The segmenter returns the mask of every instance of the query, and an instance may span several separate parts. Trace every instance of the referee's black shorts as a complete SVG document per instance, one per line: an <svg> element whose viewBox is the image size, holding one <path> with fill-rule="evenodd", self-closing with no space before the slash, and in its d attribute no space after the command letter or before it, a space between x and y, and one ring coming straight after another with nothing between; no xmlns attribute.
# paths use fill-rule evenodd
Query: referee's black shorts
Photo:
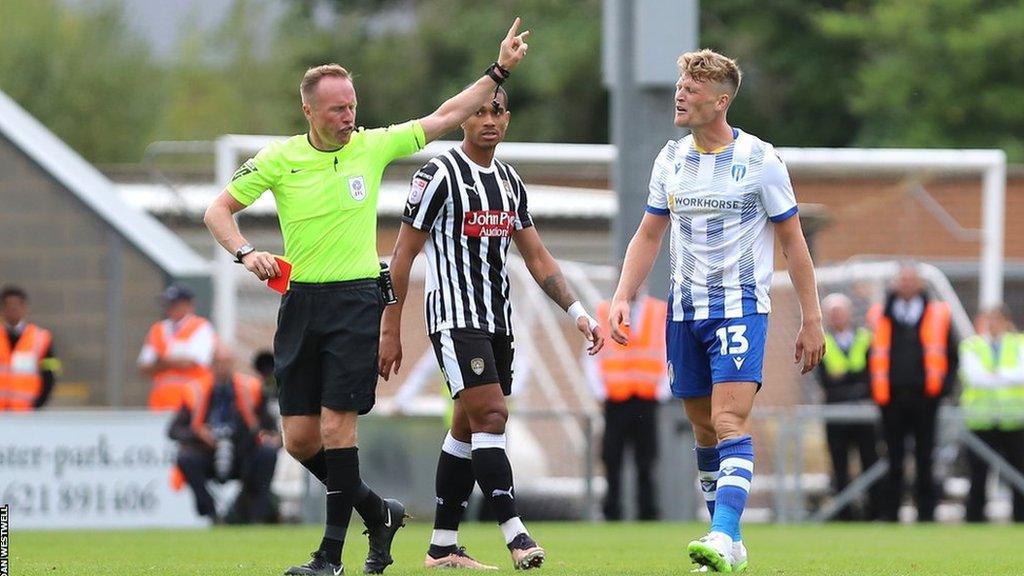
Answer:
<svg viewBox="0 0 1024 576"><path fill-rule="evenodd" d="M279 390L279 403L282 416L320 415L321 406L340 411L367 413L374 406L377 378L380 325L384 302L376 279L316 284L291 282L288 292L282 297L274 343L275 374Z"/></svg>
<svg viewBox="0 0 1024 576"><path fill-rule="evenodd" d="M490 333L482 330L470 328L452 328L429 334L436 356L443 372L452 397L456 399L463 389L472 387L498 383L505 397L510 395L512 389L514 350L514 341L512 335Z"/></svg>

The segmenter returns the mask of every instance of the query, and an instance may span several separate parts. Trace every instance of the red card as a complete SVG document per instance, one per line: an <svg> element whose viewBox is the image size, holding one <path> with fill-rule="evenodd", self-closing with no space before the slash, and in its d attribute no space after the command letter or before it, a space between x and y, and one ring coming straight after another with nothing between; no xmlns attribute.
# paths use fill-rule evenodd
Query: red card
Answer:
<svg viewBox="0 0 1024 576"><path fill-rule="evenodd" d="M267 280L268 287L282 294L286 293L288 289L290 276L292 268L291 264L282 258L275 256L274 258L280 270L281 274L279 277Z"/></svg>

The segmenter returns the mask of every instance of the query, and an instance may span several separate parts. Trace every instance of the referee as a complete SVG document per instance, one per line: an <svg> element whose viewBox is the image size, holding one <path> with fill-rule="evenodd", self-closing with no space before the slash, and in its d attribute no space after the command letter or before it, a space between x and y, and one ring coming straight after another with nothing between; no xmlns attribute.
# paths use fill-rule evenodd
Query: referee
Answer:
<svg viewBox="0 0 1024 576"><path fill-rule="evenodd" d="M405 507L396 500L383 500L360 480L357 446L357 416L369 412L375 401L380 321L385 302L377 282L380 271L376 249L376 212L378 192L383 170L392 160L418 151L428 142L450 132L491 99L493 93L526 54L528 32L518 33L518 17L501 43L498 58L477 81L424 118L381 129L356 129L357 96L349 71L334 63L308 69L300 85L302 109L309 124L309 132L266 147L241 167L206 212L205 223L218 242L261 281L281 275L272 255L254 248L242 235L232 217L269 189L275 197L287 258L293 266L290 289L282 299L275 342L275 374L279 387L286 449L327 486L326 523L323 541L307 563L287 569L285 575L339 575L343 570L341 554L353 506L362 516L370 538L364 573L380 573L393 562L390 552L392 539L403 523Z"/></svg>

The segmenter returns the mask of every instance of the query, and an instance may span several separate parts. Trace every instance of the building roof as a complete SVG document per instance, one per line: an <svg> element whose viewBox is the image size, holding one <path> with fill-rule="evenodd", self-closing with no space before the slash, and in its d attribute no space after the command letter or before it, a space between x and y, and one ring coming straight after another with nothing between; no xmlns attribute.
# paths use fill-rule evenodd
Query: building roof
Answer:
<svg viewBox="0 0 1024 576"><path fill-rule="evenodd" d="M181 215L192 219L201 218L207 206L223 188L213 184L187 184L171 188L165 185L146 183L116 183L115 187L124 202L158 216ZM528 185L530 214L535 217L546 218L590 219L611 219L617 210L618 199L611 191L605 190L539 185ZM398 217L402 214L408 194L408 182L394 181L383 181L381 185L377 211L380 216ZM259 216L269 216L277 214L272 194L266 192L244 212L248 215Z"/></svg>
<svg viewBox="0 0 1024 576"><path fill-rule="evenodd" d="M21 150L138 250L172 277L209 276L209 264L176 235L147 213L122 201L114 184L83 158L4 93L0 90L0 134Z"/></svg>

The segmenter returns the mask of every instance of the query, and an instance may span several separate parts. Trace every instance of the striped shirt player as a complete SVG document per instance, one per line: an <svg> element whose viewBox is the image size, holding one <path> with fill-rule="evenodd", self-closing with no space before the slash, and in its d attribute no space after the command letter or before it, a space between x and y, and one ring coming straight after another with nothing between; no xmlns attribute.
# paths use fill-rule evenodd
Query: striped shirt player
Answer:
<svg viewBox="0 0 1024 576"><path fill-rule="evenodd" d="M409 274L414 258L425 246L427 265L424 305L428 334L454 402L450 429L442 445L436 473L434 529L423 565L429 568L491 568L468 556L458 544L458 529L474 484L479 484L499 526L516 569L539 568L547 554L530 536L516 508L512 470L505 450L507 409L504 398L512 391L513 338L507 254L513 240L528 270L552 300L576 319L577 328L592 342L591 353L599 351L603 343L600 330L569 288L557 262L545 248L531 220L524 183L513 168L493 157L509 123L508 94L499 88L489 106L482 106L463 124L464 138L461 145L432 159L413 176L402 225L390 265L399 302L386 311L382 322L380 373L387 380L393 366L397 373L401 363L401 316L407 291Z"/></svg>
<svg viewBox="0 0 1024 576"><path fill-rule="evenodd" d="M469 160L461 149L453 148L428 162L414 175L403 221L431 235L425 249L428 263L424 303L427 330L430 335L454 328L471 328L512 338L512 310L509 298L510 280L506 269L507 255L514 231L532 227L526 190L522 180L511 166L495 159L489 167L482 167Z"/></svg>

